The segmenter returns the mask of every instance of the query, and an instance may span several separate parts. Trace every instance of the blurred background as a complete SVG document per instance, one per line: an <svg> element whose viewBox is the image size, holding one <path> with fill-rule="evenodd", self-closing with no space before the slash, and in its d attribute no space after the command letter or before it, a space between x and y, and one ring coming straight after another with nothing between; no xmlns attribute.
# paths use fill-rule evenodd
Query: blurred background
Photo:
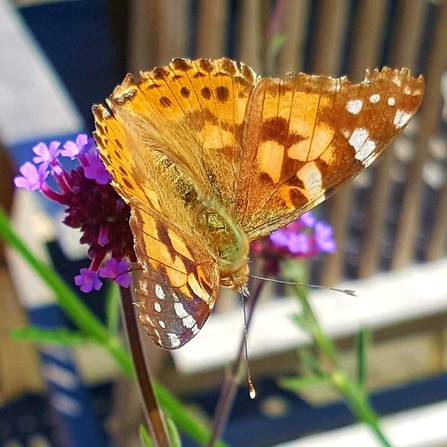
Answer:
<svg viewBox="0 0 447 447"><path fill-rule="evenodd" d="M311 261L311 282L354 288L360 297L344 297L325 290L311 296L324 328L337 340L346 369L354 369L353 337L361 325L371 328L373 341L369 354L369 384L374 405L399 446L447 447L447 344L447 259L446 113L447 83L447 1L441 0L81 0L66 1L0 0L0 203L11 215L16 229L42 258L53 264L71 285L78 269L86 264L85 250L79 248L78 235L61 229L61 210L49 206L37 196L22 191L14 193L11 182L20 164L31 158L31 147L40 141L65 140L93 130L91 104L103 102L128 71L133 73L168 64L173 57L228 57L246 63L262 76L280 76L292 70L336 76L346 75L354 81L362 81L366 68L405 66L426 78L426 94L418 115L375 165L329 200L318 211L334 228L338 251ZM71 327L55 306L51 294L14 254L0 251L0 445L5 447L92 446L137 446L135 437L141 417L138 397L132 384L120 377L110 358L89 345L71 349L12 341L8 334L9 329L30 323ZM295 327L287 329L291 313L296 310L290 299L273 299L279 292L272 287L260 309L249 340L251 366L259 398L251 402L243 388L238 396L225 438L232 446L268 446L377 445L355 425L345 405L329 390L318 387L297 395L280 390L275 379L287 373L300 373L297 350L309 341ZM152 366L161 381L206 419L212 415L226 366L233 359L243 323L237 297L224 296L217 304L216 312L196 339L173 356L147 344ZM99 317L104 315L104 294L94 293L82 297ZM80 380L79 386L70 388L70 379ZM186 439L184 446L195 445Z"/></svg>

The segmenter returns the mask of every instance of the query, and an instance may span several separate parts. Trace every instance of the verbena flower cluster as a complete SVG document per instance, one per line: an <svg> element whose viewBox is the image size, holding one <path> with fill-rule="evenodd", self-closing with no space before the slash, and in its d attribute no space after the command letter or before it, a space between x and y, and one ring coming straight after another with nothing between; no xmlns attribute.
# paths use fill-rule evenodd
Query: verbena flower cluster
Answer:
<svg viewBox="0 0 447 447"><path fill-rule="evenodd" d="M334 253L336 248L336 244L333 238L333 229L329 224L317 219L310 210L293 222L282 228L271 233L268 237L252 242L250 249L253 257L261 257L264 261L264 270L270 274L277 274L279 271L279 263L281 259L290 258L310 258L322 252L327 253Z"/></svg>
<svg viewBox="0 0 447 447"><path fill-rule="evenodd" d="M62 147L60 142L54 141L49 144L39 143L32 149L36 155L33 159L34 164L30 162L25 163L20 169L21 176L14 178L15 186L33 191L38 190L48 198L65 206L66 216L63 222L70 227L80 229L82 233L80 242L89 246L87 254L91 260L89 268L83 268L75 278L75 282L83 292L89 292L93 289L98 290L103 286L100 278L110 278L123 287L128 287L131 281L127 260L136 261L129 223L130 209L109 183L111 179L98 155L93 138L81 133L75 141L67 141ZM64 169L60 161L60 156L78 160L79 166L69 172ZM46 181L50 174L55 180L59 191L52 189Z"/></svg>
<svg viewBox="0 0 447 447"><path fill-rule="evenodd" d="M67 141L62 147L60 142L54 141L49 144L39 143L33 149L34 154L33 163L28 162L20 167L21 176L14 178L15 186L33 191L38 190L48 198L66 207L64 223L70 227L80 229L82 234L80 242L89 246L87 253L91 261L89 268L83 268L75 278L75 282L84 293L102 288L101 278L109 278L123 287L128 287L131 281L130 268L127 261L136 262L132 235L129 224L130 208L116 192L110 184L111 178L100 159L93 139L84 134L80 134L75 141ZM290 257L310 257L322 252L334 253L336 245L332 237L332 228L327 224L316 219L310 211L289 225L272 233L269 237L252 243L251 248L252 257L263 257L266 262L271 264L270 272L277 273L280 259ZM79 162L79 166L70 171L65 170L60 161L60 157L66 157ZM49 175L55 179L58 190L52 189L47 182Z"/></svg>

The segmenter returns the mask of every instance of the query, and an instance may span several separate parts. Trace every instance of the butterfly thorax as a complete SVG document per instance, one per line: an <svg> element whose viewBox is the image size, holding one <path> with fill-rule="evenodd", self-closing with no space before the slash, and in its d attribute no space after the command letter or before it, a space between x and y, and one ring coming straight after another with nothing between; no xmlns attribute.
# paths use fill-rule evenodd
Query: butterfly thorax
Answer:
<svg viewBox="0 0 447 447"><path fill-rule="evenodd" d="M210 254L215 260L219 266L220 282L222 286L238 290L247 282L248 276L248 268L247 261L249 244L246 235L234 219L232 219L223 211L213 207L208 207L202 204L201 208L197 214L197 226L199 230L203 235L208 247Z"/></svg>

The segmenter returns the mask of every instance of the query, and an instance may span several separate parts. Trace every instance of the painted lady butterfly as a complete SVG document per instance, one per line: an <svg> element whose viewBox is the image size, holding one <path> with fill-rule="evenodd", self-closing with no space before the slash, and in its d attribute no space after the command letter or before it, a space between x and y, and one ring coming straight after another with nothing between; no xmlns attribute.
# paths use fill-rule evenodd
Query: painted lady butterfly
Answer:
<svg viewBox="0 0 447 447"><path fill-rule="evenodd" d="M137 258L144 271L138 289L140 320L155 343L166 349L177 349L197 334L211 313L220 285L240 291L247 281L248 269L247 261L249 242L287 224L322 201L368 166L403 129L416 112L422 100L424 85L422 77L412 79L408 69L394 70L388 68L367 72L363 83L353 84L346 79L293 73L282 79L257 77L249 67L224 58L217 60L195 60L176 59L167 66L142 73L138 82L129 74L107 101L108 108L95 105L96 139L101 156L113 179L113 186L132 208L131 224Z"/></svg>

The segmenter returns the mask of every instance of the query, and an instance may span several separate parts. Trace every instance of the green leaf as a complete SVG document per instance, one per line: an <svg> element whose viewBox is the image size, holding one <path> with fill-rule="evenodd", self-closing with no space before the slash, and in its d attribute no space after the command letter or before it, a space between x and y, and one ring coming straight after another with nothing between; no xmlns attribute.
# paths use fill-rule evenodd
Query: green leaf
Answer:
<svg viewBox="0 0 447 447"><path fill-rule="evenodd" d="M325 374L319 363L315 355L310 348L306 347L302 347L299 351L300 358L303 365L308 372L313 376L321 376Z"/></svg>
<svg viewBox="0 0 447 447"><path fill-rule="evenodd" d="M170 443L170 447L181 447L181 441L180 436L176 427L174 423L171 419L167 418L165 419ZM140 437L145 447L154 447L146 428L144 425L140 424L139 431Z"/></svg>
<svg viewBox="0 0 447 447"><path fill-rule="evenodd" d="M170 418L166 418L166 424L170 441L171 445L171 447L181 447L181 441L179 433L174 423Z"/></svg>
<svg viewBox="0 0 447 447"><path fill-rule="evenodd" d="M141 423L139 426L139 431L140 437L145 447L154 447L154 446L146 429Z"/></svg>
<svg viewBox="0 0 447 447"><path fill-rule="evenodd" d="M16 328L11 330L10 334L14 339L30 341L34 343L38 343L55 344L73 347L78 346L91 340L89 339L79 332L75 332L64 329L42 329L30 326L25 328Z"/></svg>
<svg viewBox="0 0 447 447"><path fill-rule="evenodd" d="M292 320L296 322L300 328L307 332L308 332L312 325L312 323L310 322L305 314L293 314L292 316Z"/></svg>
<svg viewBox="0 0 447 447"><path fill-rule="evenodd" d="M297 377L285 378L278 380L278 385L281 387L290 391L299 391L312 386L326 384L330 381L328 377L322 376L308 376L306 377Z"/></svg>
<svg viewBox="0 0 447 447"><path fill-rule="evenodd" d="M368 328L362 328L358 333L355 340L356 342L357 364L357 382L360 388L365 389L366 382L367 378L367 349L369 345L371 336L370 332Z"/></svg>
<svg viewBox="0 0 447 447"><path fill-rule="evenodd" d="M194 418L191 414L184 406L180 405L174 396L165 388L157 382L153 383L156 394L161 406L167 415L175 421L177 427L184 432L201 445L207 445L206 444L210 437L210 432L204 424L200 423L198 419ZM219 440L215 442L214 447L225 447L228 445Z"/></svg>

